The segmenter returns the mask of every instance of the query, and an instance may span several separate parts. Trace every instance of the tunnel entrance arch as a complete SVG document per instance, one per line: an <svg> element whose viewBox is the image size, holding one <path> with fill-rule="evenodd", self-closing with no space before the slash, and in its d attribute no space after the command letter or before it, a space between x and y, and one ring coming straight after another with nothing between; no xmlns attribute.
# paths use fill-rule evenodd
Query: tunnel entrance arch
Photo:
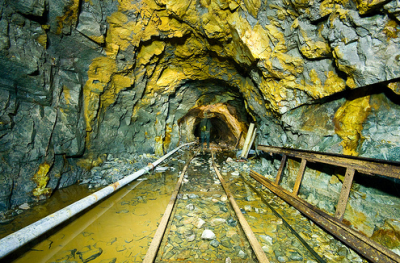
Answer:
<svg viewBox="0 0 400 263"><path fill-rule="evenodd" d="M209 118L211 123L210 140L211 143L214 143L220 145L231 145L236 143L237 139L231 130L226 122L221 119L218 117L212 117L214 118ZM194 136L201 139L201 129L200 124L203 119L204 118L198 118L195 123L194 132Z"/></svg>
<svg viewBox="0 0 400 263"><path fill-rule="evenodd" d="M210 119L212 127L210 137L210 142L214 142L218 145L227 147L234 146L239 138L241 133L244 135L247 133L248 125L247 119L241 118L238 112L242 109L238 109L226 103L216 103L218 104L204 105L190 109L187 114L178 121L180 128L181 141L193 141L201 138L200 128L200 121L205 118L204 114L206 111L209 119ZM244 136L240 137L239 145L244 145Z"/></svg>

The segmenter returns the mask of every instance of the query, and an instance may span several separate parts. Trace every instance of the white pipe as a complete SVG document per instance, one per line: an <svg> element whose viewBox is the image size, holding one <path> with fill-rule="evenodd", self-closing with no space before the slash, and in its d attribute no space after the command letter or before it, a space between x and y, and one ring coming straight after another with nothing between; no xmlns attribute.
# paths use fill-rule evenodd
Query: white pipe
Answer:
<svg viewBox="0 0 400 263"><path fill-rule="evenodd" d="M123 193L120 196L106 207L102 208L96 215L86 220L82 216L76 221L72 222L71 226L74 231L69 235L63 238L61 243L57 245L54 249L53 248L46 254L44 256L42 252L40 255L35 255L35 262L48 262L51 258L68 244L72 240L81 233L90 225L96 220L98 219L106 212L116 203L125 196L138 185L143 181L139 181L132 187L127 187L124 193L120 192L117 194Z"/></svg>
<svg viewBox="0 0 400 263"><path fill-rule="evenodd" d="M154 162L134 173L125 177L122 179L68 206L22 229L7 236L0 240L0 259L44 233L70 218L85 209L122 187L153 169L156 166L169 157L181 148L196 142L190 142L192 143L183 144Z"/></svg>

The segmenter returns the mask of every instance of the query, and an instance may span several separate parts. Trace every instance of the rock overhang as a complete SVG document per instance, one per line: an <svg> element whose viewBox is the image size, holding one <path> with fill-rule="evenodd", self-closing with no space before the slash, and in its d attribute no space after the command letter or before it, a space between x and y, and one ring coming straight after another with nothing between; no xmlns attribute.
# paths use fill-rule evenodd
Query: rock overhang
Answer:
<svg viewBox="0 0 400 263"><path fill-rule="evenodd" d="M164 153L182 142L182 128L179 124L196 109L216 108L214 115L226 125L236 139L238 131L245 131L248 123L254 120L261 127L264 143L311 149L324 149L353 155L364 154L375 157L372 148L380 147L379 157L393 159L394 153L391 149L399 146L396 121L385 116L384 112L397 112L397 104L363 92L365 84L374 89L382 89L385 85L399 95L399 70L398 5L396 1L310 1L200 1L154 0L132 1L128 0L54 1L35 0L28 2L20 1L0 7L0 64L6 69L2 71L0 107L2 155L9 165L3 168L6 174L18 174L22 181L33 176L41 164L50 164L50 178L56 165L61 172L62 163L76 163L75 159L83 156L90 161L89 167L100 162L98 157L107 154L146 152ZM354 98L346 95L332 103L330 97L354 92L360 94ZM383 141L385 137L382 127L390 124L390 140ZM32 173L18 167L27 161L32 163ZM227 113L230 107L237 109L236 115ZM190 127L195 131L199 116ZM378 132L379 142L373 138Z"/></svg>

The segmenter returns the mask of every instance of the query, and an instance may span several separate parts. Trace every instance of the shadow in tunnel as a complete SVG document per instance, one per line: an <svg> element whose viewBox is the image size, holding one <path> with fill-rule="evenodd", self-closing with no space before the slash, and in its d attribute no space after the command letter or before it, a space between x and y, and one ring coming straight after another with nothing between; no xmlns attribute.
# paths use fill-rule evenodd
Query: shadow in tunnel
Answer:
<svg viewBox="0 0 400 263"><path fill-rule="evenodd" d="M223 147L234 146L236 143L236 138L229 127L228 126L225 121L217 117L212 117L211 119L210 117L211 126L210 139L210 143L214 143ZM200 124L202 120L202 118L198 118L196 121L194 132L195 137L197 137L201 139L201 131Z"/></svg>

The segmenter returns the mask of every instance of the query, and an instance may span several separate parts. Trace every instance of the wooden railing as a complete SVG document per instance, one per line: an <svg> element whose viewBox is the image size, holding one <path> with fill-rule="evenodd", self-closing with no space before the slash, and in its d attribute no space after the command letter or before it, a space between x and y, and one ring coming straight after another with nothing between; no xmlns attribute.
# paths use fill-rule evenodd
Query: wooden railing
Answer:
<svg viewBox="0 0 400 263"><path fill-rule="evenodd" d="M400 163L396 162L389 162L375 159L346 156L334 154L327 154L315 152L260 145L256 149L269 153L282 155L282 160L274 183L258 173L251 171L251 176L261 183L312 220L365 257L374 262L400 262L400 256L388 249L342 223L355 172L372 175L378 174L387 177L400 179ZM298 197L298 193L300 188L306 166L310 162L327 164L346 168L346 172L334 218L328 214ZM281 181L287 157L300 158L301 162L293 190L291 192L284 189L279 185Z"/></svg>

